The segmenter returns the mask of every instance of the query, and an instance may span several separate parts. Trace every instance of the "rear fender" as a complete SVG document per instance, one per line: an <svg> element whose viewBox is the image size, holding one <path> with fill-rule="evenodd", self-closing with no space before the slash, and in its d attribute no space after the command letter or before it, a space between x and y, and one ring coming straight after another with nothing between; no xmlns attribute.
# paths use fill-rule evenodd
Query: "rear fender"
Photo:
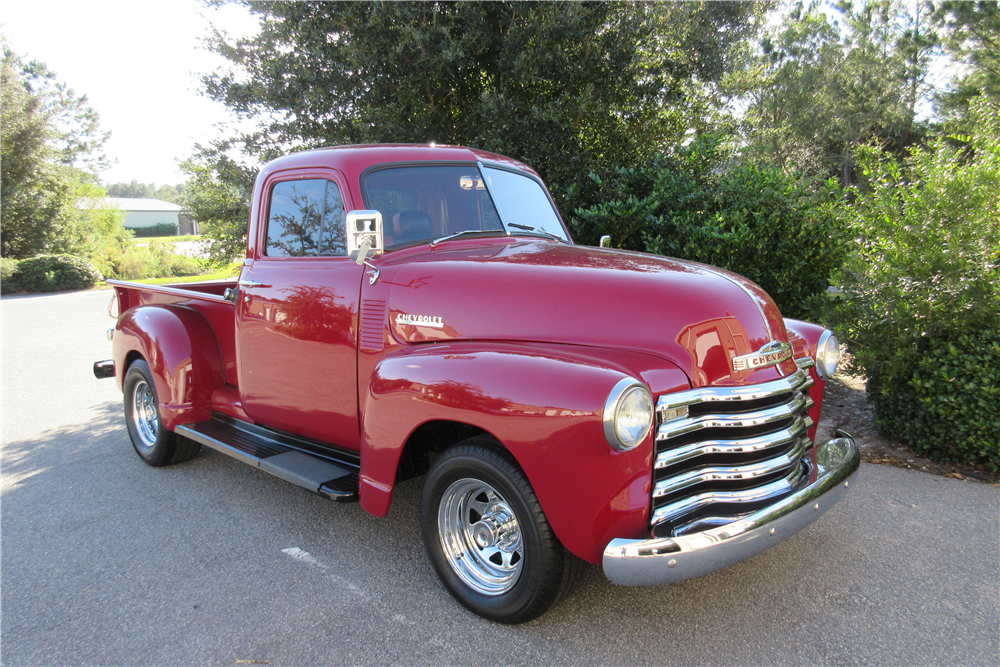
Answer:
<svg viewBox="0 0 1000 667"><path fill-rule="evenodd" d="M216 387L224 383L222 358L215 334L203 316L193 309L172 305L149 305L130 309L119 318L113 341L113 356L116 368L116 380L122 389L127 365L138 354L149 364L160 401L160 415L162 424L170 431L180 424L209 419L211 415L211 396Z"/></svg>
<svg viewBox="0 0 1000 667"><path fill-rule="evenodd" d="M599 350L604 358L596 358L581 347L477 343L461 343L410 347L381 359L363 401L360 500L362 507L376 516L385 516L390 508L400 455L410 435L423 423L439 420L468 424L493 435L524 470L556 535L570 551L591 562L600 562L604 547L613 537L647 535L652 465L652 435L632 451L619 452L609 447L603 431L603 408L611 390L624 376L640 377L655 393L690 386L684 373L655 357L637 353Z"/></svg>

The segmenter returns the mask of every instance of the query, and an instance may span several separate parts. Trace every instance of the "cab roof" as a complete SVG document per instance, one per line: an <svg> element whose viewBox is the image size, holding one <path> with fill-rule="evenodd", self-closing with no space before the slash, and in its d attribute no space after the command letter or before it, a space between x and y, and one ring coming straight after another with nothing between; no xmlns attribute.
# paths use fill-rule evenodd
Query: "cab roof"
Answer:
<svg viewBox="0 0 1000 667"><path fill-rule="evenodd" d="M459 146L444 146L421 144L366 144L321 148L289 154L267 164L260 174L287 169L315 166L325 166L337 169L350 179L356 179L368 168L378 165L390 163L435 162L479 162L505 165L536 175L534 171L522 162L490 152Z"/></svg>

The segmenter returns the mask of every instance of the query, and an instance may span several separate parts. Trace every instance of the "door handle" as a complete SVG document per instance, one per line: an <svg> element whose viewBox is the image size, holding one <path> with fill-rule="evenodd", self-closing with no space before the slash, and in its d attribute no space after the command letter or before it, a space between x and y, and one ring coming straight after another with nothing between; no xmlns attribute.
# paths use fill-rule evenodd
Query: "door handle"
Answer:
<svg viewBox="0 0 1000 667"><path fill-rule="evenodd" d="M262 283L250 280L244 280L240 279L238 284L242 287L270 287L270 285L266 285Z"/></svg>

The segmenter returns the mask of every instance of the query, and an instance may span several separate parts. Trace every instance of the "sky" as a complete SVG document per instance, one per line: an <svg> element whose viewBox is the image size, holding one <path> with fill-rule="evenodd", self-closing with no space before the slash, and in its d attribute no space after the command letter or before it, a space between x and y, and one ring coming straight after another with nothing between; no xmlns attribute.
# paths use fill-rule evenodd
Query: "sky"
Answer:
<svg viewBox="0 0 1000 667"><path fill-rule="evenodd" d="M105 151L113 165L100 175L103 183L139 181L158 185L183 183L186 179L177 162L191 154L195 142L205 143L221 135L217 125L235 120L223 106L199 94L199 75L215 71L225 60L205 50L199 41L210 34L211 23L235 36L254 33L257 21L242 7L207 8L197 0L146 1L142 0L120 0L56 1L36 0L32 2L7 2L0 18L0 29L16 54L43 62L77 94L86 94L91 107L99 113L103 130L112 132Z"/></svg>

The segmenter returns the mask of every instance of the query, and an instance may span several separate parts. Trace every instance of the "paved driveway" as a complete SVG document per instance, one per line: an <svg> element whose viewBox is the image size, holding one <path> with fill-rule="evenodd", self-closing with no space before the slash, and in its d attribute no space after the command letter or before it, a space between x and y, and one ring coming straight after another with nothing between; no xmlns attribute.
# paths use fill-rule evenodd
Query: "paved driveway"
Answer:
<svg viewBox="0 0 1000 667"><path fill-rule="evenodd" d="M4 665L165 664L630 664L756 664L1000 665L1000 488L865 464L851 495L814 525L767 552L723 572L672 586L630 589L610 585L598 568L589 568L576 592L540 620L512 628L476 618L452 601L436 579L420 543L416 509L421 479L402 484L389 518L373 519L356 505L338 506L208 449L188 464L157 470L144 465L132 451L121 417L121 396L112 380L94 380L90 364L108 357L106 291L2 299L2 486L0 522L0 660Z"/></svg>

